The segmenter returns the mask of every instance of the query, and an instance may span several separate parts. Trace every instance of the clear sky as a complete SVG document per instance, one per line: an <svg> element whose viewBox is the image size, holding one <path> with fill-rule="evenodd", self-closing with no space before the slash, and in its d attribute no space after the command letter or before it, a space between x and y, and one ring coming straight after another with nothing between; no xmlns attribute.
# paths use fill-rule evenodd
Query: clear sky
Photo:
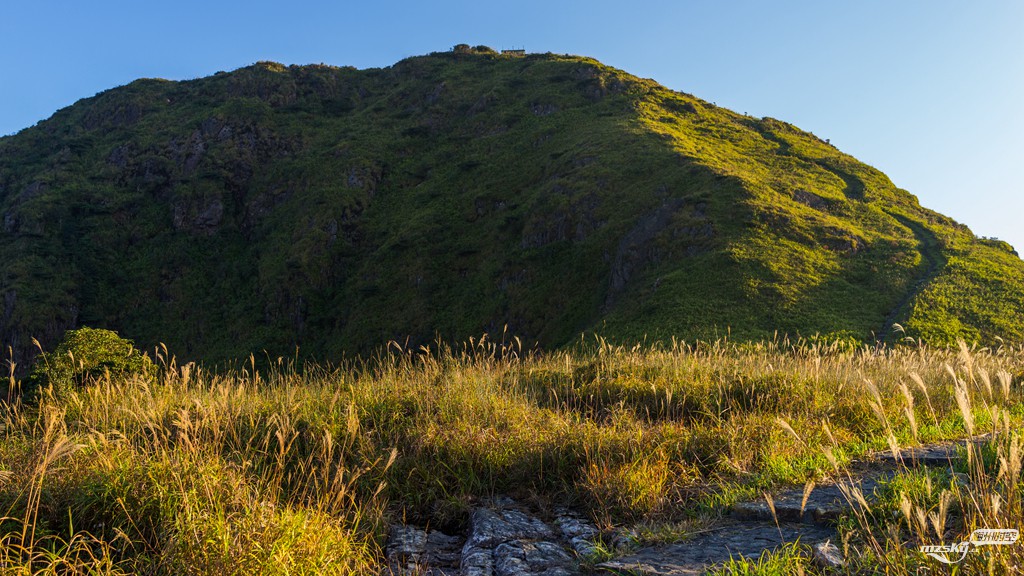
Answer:
<svg viewBox="0 0 1024 576"><path fill-rule="evenodd" d="M534 0L474 1L425 0L356 2L296 0L229 2L214 0L2 0L0 7L0 79L0 135L18 132L81 98L143 76L186 80L268 59L290 64L320 63L366 67L385 67L404 57L445 50L458 43L584 55L743 113L779 118L814 133L888 174L895 184L917 195L923 204L969 225L976 234L1004 238L1024 253L1024 188L1019 173L1024 164L1024 1L1016 0L684 0L643 2Z"/></svg>

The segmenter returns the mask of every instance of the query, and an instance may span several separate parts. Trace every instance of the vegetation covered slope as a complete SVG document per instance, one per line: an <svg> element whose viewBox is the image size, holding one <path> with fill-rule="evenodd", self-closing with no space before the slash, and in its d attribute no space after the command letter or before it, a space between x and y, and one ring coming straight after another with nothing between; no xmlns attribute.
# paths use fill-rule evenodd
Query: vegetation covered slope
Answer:
<svg viewBox="0 0 1024 576"><path fill-rule="evenodd" d="M877 171L784 122L741 115L585 58L545 54L514 56L461 47L372 70L265 63L192 81L140 80L83 100L19 134L0 139L0 338L21 357L32 349L32 336L48 347L70 326L112 327L145 347L161 341L182 356L220 360L262 350L334 358L394 339L416 342L503 330L546 345L560 345L591 329L616 337L697 337L723 333L756 338L778 331L869 339L893 322L936 343L1024 335L1024 263L1005 245L977 240L965 227L926 209Z"/></svg>

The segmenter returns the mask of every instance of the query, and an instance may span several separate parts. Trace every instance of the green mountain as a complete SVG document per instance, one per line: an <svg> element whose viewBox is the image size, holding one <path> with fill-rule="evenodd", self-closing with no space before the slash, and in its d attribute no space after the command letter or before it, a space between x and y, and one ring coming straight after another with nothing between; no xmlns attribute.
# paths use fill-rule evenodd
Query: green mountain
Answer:
<svg viewBox="0 0 1024 576"><path fill-rule="evenodd" d="M880 172L835 149L828 142L778 120L747 117L586 58L548 54L508 55L461 45L452 51L411 58L381 70L263 63L191 81L140 80L81 101L15 135L0 139L0 339L21 359L33 351L33 336L48 348L71 326L112 328L146 347L164 341L178 356L218 360L266 350L272 355L302 351L326 359L366 350L392 339L420 342L507 331L546 346L560 345L590 330L619 338L765 337L777 332L858 339L895 338L888 327L898 321L908 334L936 344L1024 337L1024 264L1008 244L976 238L965 226L925 208Z"/></svg>

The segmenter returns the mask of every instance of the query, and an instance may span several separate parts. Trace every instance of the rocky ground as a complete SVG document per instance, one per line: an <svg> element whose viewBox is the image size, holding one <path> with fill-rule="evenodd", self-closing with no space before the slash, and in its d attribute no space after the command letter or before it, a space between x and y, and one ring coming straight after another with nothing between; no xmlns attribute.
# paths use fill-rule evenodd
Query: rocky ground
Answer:
<svg viewBox="0 0 1024 576"><path fill-rule="evenodd" d="M897 457L890 453L877 455L853 467L847 479L814 487L808 494L802 489L783 491L758 500L735 504L729 516L711 527L673 543L634 549L627 545L629 530L622 530L611 544L620 555L596 564L595 543L601 532L580 514L564 508L552 511L553 520L547 523L510 498L502 497L473 510L466 534L448 534L407 525L393 525L386 549L391 574L399 575L460 576L568 576L590 573L628 573L654 576L700 575L734 557L754 558L785 543L800 542L812 548L814 561L825 566L841 566L843 562L832 521L849 508L846 495L856 486L869 500L876 487L901 466L949 466L958 458L955 442L905 449Z"/></svg>

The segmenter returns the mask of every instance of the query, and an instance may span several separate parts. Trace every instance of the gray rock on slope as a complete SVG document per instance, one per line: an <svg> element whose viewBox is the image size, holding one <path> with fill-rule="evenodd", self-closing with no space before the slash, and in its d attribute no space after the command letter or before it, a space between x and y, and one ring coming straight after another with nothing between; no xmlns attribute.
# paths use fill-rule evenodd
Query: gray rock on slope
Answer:
<svg viewBox="0 0 1024 576"><path fill-rule="evenodd" d="M578 573L574 560L556 540L555 532L544 522L512 507L511 501L506 500L498 503L498 509L478 508L472 513L469 533L462 551L462 572L464 576L526 576L533 575L556 576L569 576Z"/></svg>
<svg viewBox="0 0 1024 576"><path fill-rule="evenodd" d="M390 574L409 576L572 576L579 574L578 558L591 554L594 549L592 542L599 534L596 528L584 519L568 510L559 510L555 522L557 530L547 523L525 512L512 500L502 497L490 507L478 507L471 513L469 529L465 537L447 535L437 531L429 531L411 526L393 525L386 548Z"/></svg>
<svg viewBox="0 0 1024 576"><path fill-rule="evenodd" d="M389 538L385 550L388 561L388 569L392 575L456 576L459 572L463 539L457 536L451 536L438 531L428 531L411 526L395 525L391 527Z"/></svg>
<svg viewBox="0 0 1024 576"><path fill-rule="evenodd" d="M805 523L784 523L777 526L773 523L730 520L712 530L672 544L643 549L633 554L598 564L598 568L614 571L627 571L635 573L664 576L695 576L705 574L709 568L729 561L734 558L757 558L767 550L773 550L786 543L798 542L812 545L835 538L835 532L829 528Z"/></svg>

